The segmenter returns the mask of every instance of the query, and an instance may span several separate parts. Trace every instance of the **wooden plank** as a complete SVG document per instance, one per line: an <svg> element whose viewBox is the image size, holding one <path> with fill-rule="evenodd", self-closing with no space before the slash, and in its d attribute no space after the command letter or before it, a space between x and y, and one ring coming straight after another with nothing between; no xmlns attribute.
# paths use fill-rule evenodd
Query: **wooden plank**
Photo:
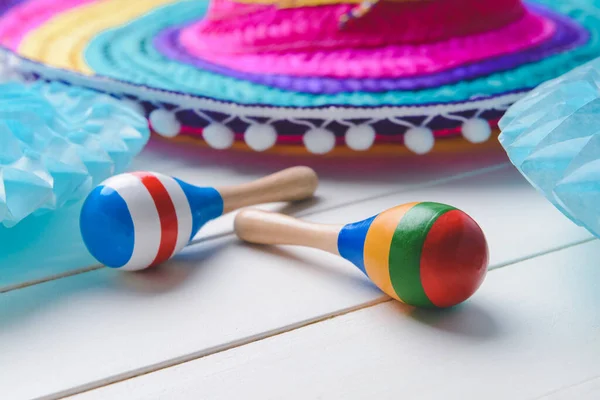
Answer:
<svg viewBox="0 0 600 400"><path fill-rule="evenodd" d="M460 154L450 155L429 155L421 157L346 159L339 159L296 157L266 157L261 154L226 153L198 147L188 147L160 141L151 141L147 148L134 161L131 170L150 170L176 176L193 184L207 186L230 185L247 182L290 166L308 164L319 172L321 183L316 200L288 209L290 213L305 211L314 212L332 208L382 194L406 190L415 185L431 185L457 175L468 173L484 173L487 167L506 165L506 157L501 149L486 150L468 157ZM40 218L45 221L41 232L37 221L31 220L11 229L0 227L0 240L11 252L1 251L0 258L0 292L75 271L95 264L95 260L87 253L80 236L78 219L80 204ZM232 213L207 225L199 234L200 238L232 233ZM56 245L53 240L57 234L61 239Z"/></svg>
<svg viewBox="0 0 600 400"><path fill-rule="evenodd" d="M416 311L393 302L388 302L253 343L75 396L73 400L116 399L185 399L194 398L231 399L235 398L290 399L338 398L349 399L381 398L460 399L531 399L552 391L552 399L598 398L598 379L579 384L600 374L600 313L597 306L600 301L600 271L597 261L600 257L600 241L593 242L539 257L491 273L482 290L468 303L454 310L443 312Z"/></svg>
<svg viewBox="0 0 600 400"><path fill-rule="evenodd" d="M144 274L126 274L104 269L0 294L0 371L0 384L6 397L14 399L69 393L214 352L367 304L383 297L358 270L342 259L317 250L290 247L282 248L255 247L239 243L231 235L190 246L173 262ZM572 224L527 185L517 173L509 168L474 177L466 178L429 188L425 187L311 215L310 219L323 222L340 222L365 218L388 204L397 204L417 199L447 202L465 210L483 223L489 242L494 266L583 240L590 236ZM513 295L511 286L506 286L505 295Z"/></svg>

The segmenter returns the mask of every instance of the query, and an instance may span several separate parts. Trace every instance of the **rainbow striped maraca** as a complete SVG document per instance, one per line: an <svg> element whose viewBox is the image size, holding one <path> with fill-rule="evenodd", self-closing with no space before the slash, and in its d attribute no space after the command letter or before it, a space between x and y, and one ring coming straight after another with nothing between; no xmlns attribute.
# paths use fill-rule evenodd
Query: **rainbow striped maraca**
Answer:
<svg viewBox="0 0 600 400"><path fill-rule="evenodd" d="M193 186L178 179L151 172L138 172L116 175L103 182L89 194L83 205L80 217L80 228L85 245L93 256L101 263L109 267L131 270L139 270L166 261L188 244L205 223L235 209L262 203L299 200L312 196L316 190L318 179L316 173L308 167L293 167L244 185L219 188Z"/></svg>
<svg viewBox="0 0 600 400"><path fill-rule="evenodd" d="M474 294L485 278L488 261L488 247L484 234L478 224L467 214L451 206L430 202L420 202L397 206L368 219L343 226L315 224L302 221L284 215L256 210L244 210L235 217L235 229L238 236L248 242L264 244L292 244L318 248L343 257L354 264L371 279L373 283L389 296L404 303L420 307L451 307L464 301Z"/></svg>

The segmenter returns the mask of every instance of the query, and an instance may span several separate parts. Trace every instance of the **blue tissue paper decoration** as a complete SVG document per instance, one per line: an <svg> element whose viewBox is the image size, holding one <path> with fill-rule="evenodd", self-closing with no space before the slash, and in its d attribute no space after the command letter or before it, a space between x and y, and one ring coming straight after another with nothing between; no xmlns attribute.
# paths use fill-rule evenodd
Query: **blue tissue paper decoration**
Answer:
<svg viewBox="0 0 600 400"><path fill-rule="evenodd" d="M150 134L146 118L127 105L112 97L89 90L56 82L48 83L39 81L29 84L14 82L0 84L0 224L10 228L31 215L39 215L77 202L86 196L89 191L103 180L126 169L133 157L141 151L148 141Z"/></svg>
<svg viewBox="0 0 600 400"><path fill-rule="evenodd" d="M529 182L570 219L577 224L584 227L596 236L600 236L600 57L559 77L539 86L509 108L499 123L501 131L499 138L511 161Z"/></svg>

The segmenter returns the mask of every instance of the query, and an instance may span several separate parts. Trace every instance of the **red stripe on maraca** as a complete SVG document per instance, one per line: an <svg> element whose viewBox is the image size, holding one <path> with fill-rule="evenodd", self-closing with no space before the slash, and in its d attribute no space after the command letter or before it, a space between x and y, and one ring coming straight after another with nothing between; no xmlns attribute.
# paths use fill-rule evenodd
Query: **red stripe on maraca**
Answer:
<svg viewBox="0 0 600 400"><path fill-rule="evenodd" d="M488 249L484 234L476 222L465 213L459 210L453 210L443 214L436 220L426 236L421 253L420 268L421 283L426 295L436 307L448 307L462 302L470 297L479 287L483 281L487 271L488 257Z"/></svg>
<svg viewBox="0 0 600 400"><path fill-rule="evenodd" d="M156 256L151 265L155 265L163 262L170 258L174 251L176 246L178 235L178 224L176 211L173 202L169 193L165 187L157 177L149 173L143 172L136 172L132 174L139 178L142 183L149 192L153 199L159 216L161 229L161 236L159 248Z"/></svg>

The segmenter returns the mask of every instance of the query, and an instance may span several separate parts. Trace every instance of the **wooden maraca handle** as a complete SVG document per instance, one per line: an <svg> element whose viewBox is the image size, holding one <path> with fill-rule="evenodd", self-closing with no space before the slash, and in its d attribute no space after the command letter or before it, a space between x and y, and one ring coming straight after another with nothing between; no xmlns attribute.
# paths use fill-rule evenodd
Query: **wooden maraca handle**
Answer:
<svg viewBox="0 0 600 400"><path fill-rule="evenodd" d="M223 199L224 206L222 211L225 213L244 207L264 203L283 201L293 201L305 199L311 197L314 193L318 185L318 178L316 173L311 168L303 166L299 166L286 169L249 183L235 186L217 188Z"/></svg>
<svg viewBox="0 0 600 400"><path fill-rule="evenodd" d="M298 245L316 248L327 251L334 254L339 255L337 242L339 232L341 227L336 225L327 225L310 223L284 215L255 209L242 210L236 217L234 225L237 236L241 239L248 242L258 244L291 245Z"/></svg>

